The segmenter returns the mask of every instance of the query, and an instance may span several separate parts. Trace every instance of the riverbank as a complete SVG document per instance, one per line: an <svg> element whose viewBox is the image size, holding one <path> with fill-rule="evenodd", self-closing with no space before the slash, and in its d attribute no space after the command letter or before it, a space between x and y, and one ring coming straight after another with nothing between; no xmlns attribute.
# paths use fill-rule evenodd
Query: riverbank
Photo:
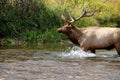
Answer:
<svg viewBox="0 0 120 80"><path fill-rule="evenodd" d="M45 42L47 43L35 42L23 42L18 40L5 38L4 39L0 39L0 49L39 49L43 50L48 49L50 51L52 51L57 50L55 51L63 50L63 51L67 49L68 47L72 47L73 45L73 43L72 43L68 40L63 41L54 43L49 43Z"/></svg>

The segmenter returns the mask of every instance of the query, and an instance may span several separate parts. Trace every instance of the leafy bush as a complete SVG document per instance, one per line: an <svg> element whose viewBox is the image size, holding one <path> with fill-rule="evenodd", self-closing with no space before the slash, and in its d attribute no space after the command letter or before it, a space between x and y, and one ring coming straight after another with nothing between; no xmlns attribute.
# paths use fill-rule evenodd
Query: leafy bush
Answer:
<svg viewBox="0 0 120 80"><path fill-rule="evenodd" d="M63 14L65 15L68 20L69 18L69 13L70 13L76 17L78 17L83 10L83 8L92 9L96 9L96 12L94 16L92 17L87 18L83 18L76 22L75 25L79 27L95 26L97 25L101 26L116 27L120 27L120 1L118 0L0 0L0 37L7 37L17 39L24 41L35 42L44 42L42 43L51 42L58 42L62 40L65 40L66 38L65 36L58 33L57 30L58 27L63 25L63 23L60 18L61 14Z"/></svg>
<svg viewBox="0 0 120 80"><path fill-rule="evenodd" d="M0 27L1 30L0 33L2 35L5 37L17 38L20 39L23 35L24 32L35 30L40 30L42 32L46 31L47 28L49 28L49 29L56 25L59 25L60 23L60 21L57 15L52 11L47 8L46 7L43 3L42 0L20 0L13 2L11 1L13 0L5 0L4 2L4 0L0 3L2 4L0 11L1 11L0 14L0 21L1 19L0 24L1 24ZM30 35L29 35L30 37L32 36ZM30 33L32 33L31 31Z"/></svg>

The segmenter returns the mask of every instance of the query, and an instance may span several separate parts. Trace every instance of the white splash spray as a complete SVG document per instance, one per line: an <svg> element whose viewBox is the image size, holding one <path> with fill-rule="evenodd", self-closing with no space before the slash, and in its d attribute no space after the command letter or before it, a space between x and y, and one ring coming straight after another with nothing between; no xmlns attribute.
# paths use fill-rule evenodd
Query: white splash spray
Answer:
<svg viewBox="0 0 120 80"><path fill-rule="evenodd" d="M69 50L71 51L63 52L62 53L60 56L64 58L78 58L91 57L95 57L96 55L92 53L88 52L83 52L85 51L81 50L82 49L76 46L73 47Z"/></svg>

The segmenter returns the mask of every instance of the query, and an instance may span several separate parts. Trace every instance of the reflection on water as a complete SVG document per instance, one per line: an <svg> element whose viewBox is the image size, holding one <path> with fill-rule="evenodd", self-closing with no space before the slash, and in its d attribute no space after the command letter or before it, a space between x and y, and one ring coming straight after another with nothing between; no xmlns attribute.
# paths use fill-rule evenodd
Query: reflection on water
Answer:
<svg viewBox="0 0 120 80"><path fill-rule="evenodd" d="M0 80L120 80L120 57L118 57L115 51L103 52L98 52L97 54L87 53L86 53L82 51L77 47L72 47L74 48L70 48L64 52L62 51L49 51L39 50L35 50L11 49L4 49L0 50Z"/></svg>

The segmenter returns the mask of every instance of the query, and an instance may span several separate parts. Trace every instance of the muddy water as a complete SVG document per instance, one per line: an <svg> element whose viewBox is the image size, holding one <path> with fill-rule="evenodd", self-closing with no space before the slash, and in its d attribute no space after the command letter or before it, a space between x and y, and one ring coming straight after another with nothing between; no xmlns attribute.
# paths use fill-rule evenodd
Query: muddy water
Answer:
<svg viewBox="0 0 120 80"><path fill-rule="evenodd" d="M0 80L120 80L120 57L118 57L115 51L97 52L97 54L96 55L91 53L86 53L82 51L78 48L76 46L65 51L52 51L36 50L32 50L26 49L28 50L22 49L4 49L0 50Z"/></svg>

